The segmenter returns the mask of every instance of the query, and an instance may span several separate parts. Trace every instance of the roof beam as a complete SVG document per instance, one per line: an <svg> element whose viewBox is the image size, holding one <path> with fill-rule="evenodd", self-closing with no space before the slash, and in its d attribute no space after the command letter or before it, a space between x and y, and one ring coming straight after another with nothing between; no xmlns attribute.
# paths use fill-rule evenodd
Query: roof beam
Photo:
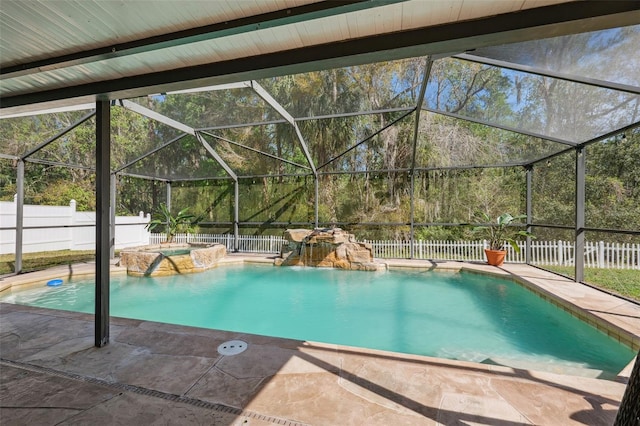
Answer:
<svg viewBox="0 0 640 426"><path fill-rule="evenodd" d="M232 83L210 86L188 89L172 91L166 93L166 95L195 93L213 91L229 90L236 89L241 89L250 87L250 82L239 82L235 83Z"/></svg>
<svg viewBox="0 0 640 426"><path fill-rule="evenodd" d="M307 145L301 132L299 128L294 121L293 127L306 159L312 171L313 175L317 177L317 172L316 167L308 149Z"/></svg>
<svg viewBox="0 0 640 426"><path fill-rule="evenodd" d="M121 106L138 114L146 117L188 134L195 136L195 129L182 123L165 116L131 101L122 98L119 102Z"/></svg>
<svg viewBox="0 0 640 426"><path fill-rule="evenodd" d="M155 181L164 182L171 182L173 181L162 177L156 176L141 175L127 172L122 172L122 171L117 173L117 175L122 176L130 177L139 179Z"/></svg>
<svg viewBox="0 0 640 426"><path fill-rule="evenodd" d="M116 169L113 173L119 173L123 170L133 165L147 157L163 149L186 136L188 135L185 132L176 137L145 153Z"/></svg>
<svg viewBox="0 0 640 426"><path fill-rule="evenodd" d="M206 131L199 131L199 133L205 134L211 137L228 143L239 147L279 161L301 168L310 169L310 167L299 164L285 159L272 154L268 153L262 151L242 144L220 136L210 133Z"/></svg>
<svg viewBox="0 0 640 426"><path fill-rule="evenodd" d="M546 140L559 143L564 145L575 146L579 143L534 132L531 132L513 127L470 117L465 116L458 114L432 108L422 107L422 110L437 114L475 123L480 124L499 129L509 131L515 133Z"/></svg>
<svg viewBox="0 0 640 426"><path fill-rule="evenodd" d="M54 141L63 136L67 133L71 131L83 123L96 115L96 111L93 111L87 114L71 125L67 127L60 132L50 138L31 150L24 154L21 159L25 160L29 157L42 149Z"/></svg>
<svg viewBox="0 0 640 426"><path fill-rule="evenodd" d="M63 162L34 158L31 157L24 160L26 162L37 164L41 164L58 167L69 168L74 169L91 171L95 171L95 167L76 164L72 164Z"/></svg>
<svg viewBox="0 0 640 426"><path fill-rule="evenodd" d="M401 107L373 110L350 112L321 115L301 117L295 117L296 122L301 121L308 121L329 119L368 115L374 115L386 113L397 112L403 112L415 110L415 106L410 106L406 107Z"/></svg>
<svg viewBox="0 0 640 426"><path fill-rule="evenodd" d="M251 81L249 87L251 87L257 95L270 105L273 108L288 122L293 125L295 121L292 115L276 100L256 81Z"/></svg>
<svg viewBox="0 0 640 426"><path fill-rule="evenodd" d="M296 7L238 19L150 37L138 40L88 50L7 67L0 69L0 75L4 78L16 77L73 66L82 65L99 61L117 58L219 38L297 23L400 2L405 0L355 0L351 1L324 1Z"/></svg>
<svg viewBox="0 0 640 426"><path fill-rule="evenodd" d="M430 76L433 63L433 58L427 57L425 63L425 67L422 84L421 85L420 90L416 104L416 114L414 122L414 129L412 149L412 154L411 169L415 169L416 164L418 140L419 134L421 107L424 101L426 90Z"/></svg>
<svg viewBox="0 0 640 426"><path fill-rule="evenodd" d="M388 128L393 126L404 119L408 116L414 113L416 106L409 111L405 113L398 118L385 125L385 126L371 134L355 144L348 148L343 152L327 161L318 167L318 169L321 169L345 155L360 145L370 140L374 137L380 134Z"/></svg>
<svg viewBox="0 0 640 426"><path fill-rule="evenodd" d="M237 182L238 178L234 171L230 168L227 164L199 132L196 132L195 136L202 145L209 153L223 168L232 179Z"/></svg>
<svg viewBox="0 0 640 426"><path fill-rule="evenodd" d="M21 117L41 115L46 114L50 114L66 112L88 110L95 110L95 103L90 103L88 104L70 105L61 107L44 109L35 111L28 111L19 113L11 114L4 114L0 108L0 119L16 118Z"/></svg>
<svg viewBox="0 0 640 426"><path fill-rule="evenodd" d="M624 132L631 130L635 128L640 127L640 121L639 121L617 129L609 132L603 135L598 136L592 139L572 147L567 148L561 151L553 153L547 156L528 162L525 166L530 166L540 162L547 161L551 159L569 152L573 151L577 148L582 148L592 144L600 142Z"/></svg>
<svg viewBox="0 0 640 426"><path fill-rule="evenodd" d="M234 181L237 181L237 176L234 172L202 136L202 135L193 128L170 118L149 109L133 102L124 99L119 101L120 105L125 108L144 116L181 131L185 133L196 137L201 144L207 151Z"/></svg>
<svg viewBox="0 0 640 426"><path fill-rule="evenodd" d="M296 135L310 168L315 176L317 176L316 168L305 141L293 116L256 81L252 80L249 85L255 92L259 96L273 108L288 122L292 125L295 131Z"/></svg>
<svg viewBox="0 0 640 426"><path fill-rule="evenodd" d="M351 112L322 115L299 117L293 117L296 122L329 119L368 115L396 112L404 112L414 110L414 105L409 107L402 107L373 110ZM228 129L257 126L263 126L288 123L286 119L279 119L275 120L256 122L232 124L195 128L196 131L208 131Z"/></svg>
<svg viewBox="0 0 640 426"><path fill-rule="evenodd" d="M471 54L458 54L451 57L463 60L522 72L577 83L635 94L640 94L640 87L619 83L592 78L584 77L566 73L558 72L520 64L484 57L478 56Z"/></svg>

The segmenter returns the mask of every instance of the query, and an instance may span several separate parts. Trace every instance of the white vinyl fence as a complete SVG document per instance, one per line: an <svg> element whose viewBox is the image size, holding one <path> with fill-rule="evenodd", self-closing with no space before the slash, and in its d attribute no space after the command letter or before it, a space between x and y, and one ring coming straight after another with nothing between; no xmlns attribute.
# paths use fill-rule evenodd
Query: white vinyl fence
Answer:
<svg viewBox="0 0 640 426"><path fill-rule="evenodd" d="M640 269L640 244L627 244L599 242L585 242L585 266L595 268ZM415 240L414 245L414 259L423 259L485 261L484 250L487 245L486 241L431 241ZM532 264L543 265L572 266L574 262L574 243L565 241L543 241L533 240L532 245ZM239 235L238 248L239 252L262 253L278 253L285 240L279 236ZM375 258L409 258L411 254L411 241L373 240L364 242L371 243ZM234 251L234 239L232 234L177 234L173 241L177 243L198 242L219 243L224 244L229 251ZM524 241L520 253L517 253L508 245L507 262L525 263ZM157 244L166 240L165 234L151 234L150 243Z"/></svg>
<svg viewBox="0 0 640 426"><path fill-rule="evenodd" d="M640 269L640 244L620 243L591 242L587 241L585 245L585 267L599 268ZM488 246L486 241L428 241L416 240L414 244L414 259L431 259L481 261L485 260L484 249ZM574 243L560 240L548 241L541 241L533 240L531 244L531 264L543 265L574 266ZM410 258L410 241L386 241L367 241L372 244L375 258ZM521 249L518 254L510 245L507 245L507 262L520 263L525 263L525 245L523 241L519 245Z"/></svg>
<svg viewBox="0 0 640 426"><path fill-rule="evenodd" d="M34 227L39 227L34 229L23 229L22 253L27 253L62 250L95 250L95 212L76 212L76 203L73 199L68 206L56 206L24 205L23 212L23 228ZM144 228L150 220L150 214L145 215L141 212L139 216L116 216L115 249L149 244L149 232ZM16 203L0 201L0 254L15 253L16 225Z"/></svg>
<svg viewBox="0 0 640 426"><path fill-rule="evenodd" d="M279 253L283 243L286 241L282 236L266 236L244 235L239 235L238 242L238 251L252 253ZM234 236L231 234L182 234L174 235L173 243L217 243L225 245L228 251L234 251ZM166 241L166 234L162 233L152 233L150 237L150 244L159 244Z"/></svg>

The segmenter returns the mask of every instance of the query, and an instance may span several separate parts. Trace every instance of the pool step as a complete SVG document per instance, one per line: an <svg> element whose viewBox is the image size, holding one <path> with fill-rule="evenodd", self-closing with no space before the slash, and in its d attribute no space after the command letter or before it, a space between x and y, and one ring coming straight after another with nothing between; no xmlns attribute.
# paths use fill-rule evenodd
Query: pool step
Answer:
<svg viewBox="0 0 640 426"><path fill-rule="evenodd" d="M592 378L607 378L605 373L601 370L546 362L539 362L528 360L494 357L490 357L482 361L483 364L487 364L503 366L517 369L539 371L544 371L558 374L578 376Z"/></svg>

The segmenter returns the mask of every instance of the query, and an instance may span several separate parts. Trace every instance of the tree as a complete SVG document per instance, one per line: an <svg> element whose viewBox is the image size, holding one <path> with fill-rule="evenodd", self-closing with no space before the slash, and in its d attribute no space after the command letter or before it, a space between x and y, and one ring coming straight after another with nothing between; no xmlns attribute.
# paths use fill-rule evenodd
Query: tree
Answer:
<svg viewBox="0 0 640 426"><path fill-rule="evenodd" d="M200 220L193 215L188 213L188 208L182 209L174 216L170 211L165 204L161 204L155 218L150 221L145 227L150 231L152 231L159 227L164 226L166 237L166 242L171 243L177 233L191 233Z"/></svg>

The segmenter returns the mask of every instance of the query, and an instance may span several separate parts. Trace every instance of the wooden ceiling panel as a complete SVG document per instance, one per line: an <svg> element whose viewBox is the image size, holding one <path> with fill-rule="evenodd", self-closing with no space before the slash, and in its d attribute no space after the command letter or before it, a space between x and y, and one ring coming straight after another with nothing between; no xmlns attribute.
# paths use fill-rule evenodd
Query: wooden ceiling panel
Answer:
<svg viewBox="0 0 640 426"><path fill-rule="evenodd" d="M27 59L33 60L57 56L136 40L152 36L174 32L216 23L224 22L312 3L317 1L289 0L270 0L160 1L138 0L115 1L85 0L45 2L15 1L0 3L0 24L3 39L12 41L0 43L0 56L4 67L23 62Z"/></svg>

